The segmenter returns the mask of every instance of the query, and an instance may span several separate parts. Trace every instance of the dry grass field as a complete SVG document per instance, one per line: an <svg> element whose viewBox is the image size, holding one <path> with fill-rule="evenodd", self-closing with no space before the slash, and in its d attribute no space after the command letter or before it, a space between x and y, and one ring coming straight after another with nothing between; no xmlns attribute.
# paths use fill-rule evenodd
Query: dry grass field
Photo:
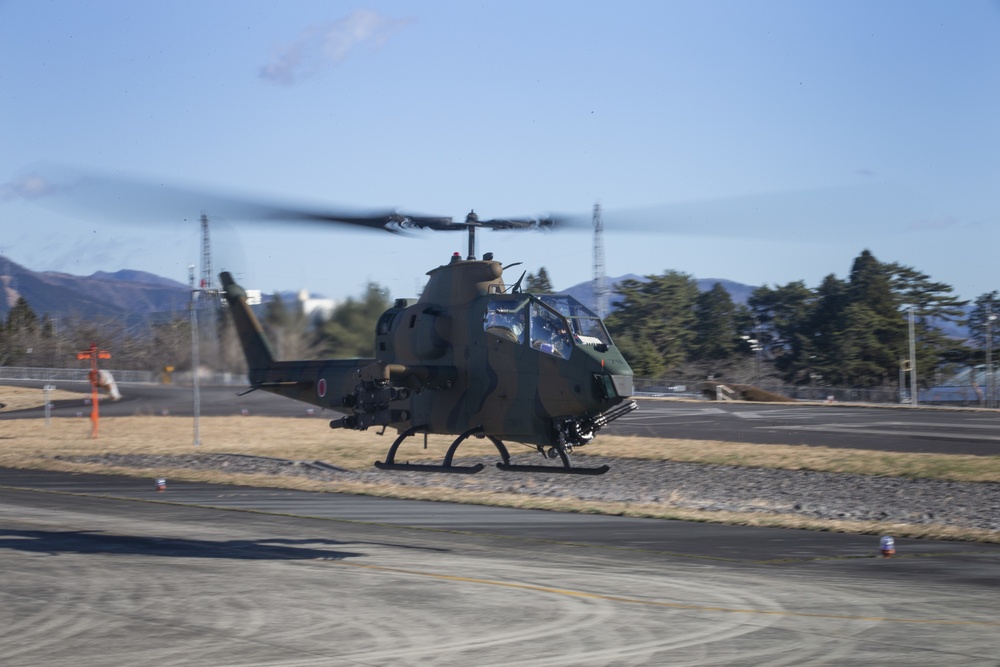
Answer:
<svg viewBox="0 0 1000 667"><path fill-rule="evenodd" d="M349 470L371 470L373 461L383 457L395 434L391 431L380 437L374 432L330 431L321 420L254 416L201 417L200 423L201 446L194 447L194 423L190 417L148 416L102 418L98 438L92 439L89 418L54 418L48 427L41 418L0 421L0 466L118 474L266 486L556 510L856 532L880 532L887 526L759 513L707 512L671 507L668 501L657 503L614 503L582 502L564 498L540 498L433 486L419 487L352 481L320 482L303 478L266 475L235 475L219 470L109 468L98 464L66 461L61 458L111 454L167 454L230 453L312 461L317 459ZM1000 458L925 454L903 454L829 448L604 436L586 448L587 455L860 474L935 478L971 482L1000 482ZM895 535L1000 542L996 533L942 527L893 525ZM426 451L415 437L400 451L400 460L440 460L452 438L448 436L430 436ZM489 443L471 440L462 445L461 455L496 459L496 451ZM19 404L8 390L0 400L10 406Z"/></svg>

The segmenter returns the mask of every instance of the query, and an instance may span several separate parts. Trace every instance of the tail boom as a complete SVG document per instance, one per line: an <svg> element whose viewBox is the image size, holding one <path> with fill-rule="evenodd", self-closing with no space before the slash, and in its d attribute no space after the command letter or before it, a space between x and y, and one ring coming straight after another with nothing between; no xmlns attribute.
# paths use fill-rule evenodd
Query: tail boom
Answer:
<svg viewBox="0 0 1000 667"><path fill-rule="evenodd" d="M355 359L276 361L274 353L259 321L247 303L245 290L235 282L230 273L222 272L220 279L247 362L249 383L255 389L260 389L325 408L331 408L344 411L343 397L353 393L359 381L361 369L373 363L375 359Z"/></svg>

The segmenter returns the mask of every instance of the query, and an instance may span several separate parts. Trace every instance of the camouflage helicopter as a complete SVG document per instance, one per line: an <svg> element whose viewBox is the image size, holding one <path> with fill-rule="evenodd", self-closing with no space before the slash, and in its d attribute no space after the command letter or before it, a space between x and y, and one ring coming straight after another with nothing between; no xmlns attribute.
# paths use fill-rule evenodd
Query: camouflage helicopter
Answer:
<svg viewBox="0 0 1000 667"><path fill-rule="evenodd" d="M247 360L250 391L263 390L347 414L331 423L331 427L359 430L394 428L398 433L379 469L474 473L485 467L454 465L456 450L469 437L487 438L499 452L498 468L505 471L603 474L609 467L573 467L570 453L591 441L602 427L638 407L632 399L632 372L598 316L570 295L524 294L519 277L510 287L503 281L505 267L489 253L476 259L476 233L479 229L526 230L573 226L572 218L479 219L473 211L464 220L402 213L395 210L336 212L268 203L51 166L23 175L23 192L39 191L38 203L74 214L85 213L132 223L138 218L176 221L199 209L235 219L346 225L400 234L422 230L468 232L468 255L464 259L457 253L445 264L428 272L429 279L419 299L398 299L376 322L374 359L277 360L262 328L246 301L246 293L226 271L219 278ZM417 434L455 435L441 465L398 463L395 456L402 442ZM523 465L513 464L504 440L527 444L549 459L560 459L561 465Z"/></svg>
<svg viewBox="0 0 1000 667"><path fill-rule="evenodd" d="M394 428L399 433L378 469L476 474L484 465L455 465L456 450L471 436L487 438L500 453L499 470L603 475L609 467L573 467L570 456L575 448L588 444L602 427L636 408L632 395L632 372L598 316L570 295L534 295L521 291L521 278L508 287L503 280L504 266L489 253L477 260L474 235L478 228L525 229L552 226L553 220L480 220L472 211L464 221L394 213L365 217L323 216L323 220L396 231L414 229L467 230L469 252L464 260L457 251L448 263L428 272L429 279L419 299L399 299L376 320L375 358L296 361L277 361L258 321L246 301L246 293L226 271L219 276L248 364L251 390L263 390L348 414L330 423L331 428L366 430L373 427ZM456 435L440 465L396 462L397 450L407 438L419 434ZM505 439L532 445L547 459L559 458L562 466L513 464Z"/></svg>

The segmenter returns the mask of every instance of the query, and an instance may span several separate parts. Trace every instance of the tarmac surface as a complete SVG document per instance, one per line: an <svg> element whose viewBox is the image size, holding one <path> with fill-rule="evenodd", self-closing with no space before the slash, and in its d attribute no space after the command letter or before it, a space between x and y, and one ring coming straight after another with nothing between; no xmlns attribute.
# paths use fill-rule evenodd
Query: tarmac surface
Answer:
<svg viewBox="0 0 1000 667"><path fill-rule="evenodd" d="M601 433L767 444L809 445L901 452L964 454L985 456L1000 455L1000 410L920 408L784 403L733 403L639 399L640 409L612 423ZM200 389L199 411L201 415L212 416L244 414L312 418L328 421L342 415L258 390L241 396L242 387L204 387ZM101 401L101 416L162 415L188 416L195 414L192 387L153 385L122 385L123 399L117 402ZM89 416L90 407L82 400L56 401L51 414L56 417ZM11 412L0 412L0 419L37 418L44 416L42 407ZM90 389L87 383L57 382L58 388L84 393ZM42 382L9 382L5 383L41 388Z"/></svg>
<svg viewBox="0 0 1000 667"><path fill-rule="evenodd" d="M997 665L1000 648L1000 546L897 539L895 558L878 557L878 537L547 512L168 481L159 493L152 479L0 469L0 652L5 666L223 665L290 667L329 665L809 665L818 664Z"/></svg>
<svg viewBox="0 0 1000 667"><path fill-rule="evenodd" d="M766 444L808 445L841 448L901 452L960 454L987 456L1000 455L1000 411L994 410L826 404L682 402L639 400L640 409L613 423L606 432L618 435L634 435Z"/></svg>

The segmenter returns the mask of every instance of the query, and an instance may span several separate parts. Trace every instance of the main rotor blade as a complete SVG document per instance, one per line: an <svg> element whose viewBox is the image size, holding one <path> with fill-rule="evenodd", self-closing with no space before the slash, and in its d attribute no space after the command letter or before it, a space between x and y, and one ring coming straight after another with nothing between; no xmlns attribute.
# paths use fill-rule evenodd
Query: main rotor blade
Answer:
<svg viewBox="0 0 1000 667"><path fill-rule="evenodd" d="M302 223L341 224L394 233L405 232L409 219L446 220L440 217L410 216L393 209L342 209L300 206L167 184L162 182L140 180L57 167L41 167L25 173L9 187L23 197L49 209L73 216L136 224L196 219L203 213L235 220Z"/></svg>
<svg viewBox="0 0 1000 667"><path fill-rule="evenodd" d="M341 225L400 234L419 231L467 231L470 227L497 230L588 230L594 228L592 212L548 214L542 217L495 218L481 221L472 213L464 220L404 212L396 208L366 209L289 204L172 185L46 165L26 173L5 188L48 208L75 216L134 223L196 219L201 213L236 220ZM636 208L605 209L602 214L605 230L700 236L817 241L836 238L842 225L862 226L871 232L900 232L920 219L921 199L903 188L875 184L811 190L744 195Z"/></svg>
<svg viewBox="0 0 1000 667"><path fill-rule="evenodd" d="M840 238L846 225L853 229L862 228L873 234L902 233L925 215L926 207L920 196L908 189L891 184L867 184L781 192L757 193L644 207L603 210L602 215L605 231L646 232L680 235L758 239L782 239L814 242Z"/></svg>

